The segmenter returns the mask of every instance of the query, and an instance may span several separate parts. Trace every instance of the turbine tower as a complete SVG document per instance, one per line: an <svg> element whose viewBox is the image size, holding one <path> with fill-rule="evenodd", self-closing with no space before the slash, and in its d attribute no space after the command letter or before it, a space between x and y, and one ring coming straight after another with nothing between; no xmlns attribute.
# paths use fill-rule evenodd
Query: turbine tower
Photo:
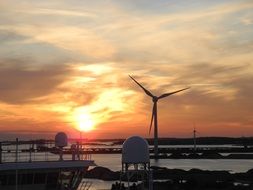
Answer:
<svg viewBox="0 0 253 190"><path fill-rule="evenodd" d="M150 126L149 130L149 134L150 134L152 127L154 121L154 148L155 158L158 158L158 127L157 110L157 104L158 100L174 94L185 90L190 89L188 88L190 87L186 88L171 92L162 94L163 95L157 96L153 95L151 92L146 89L138 82L131 76L129 74L129 76L138 86L142 88L145 93L152 98L153 104L152 114Z"/></svg>

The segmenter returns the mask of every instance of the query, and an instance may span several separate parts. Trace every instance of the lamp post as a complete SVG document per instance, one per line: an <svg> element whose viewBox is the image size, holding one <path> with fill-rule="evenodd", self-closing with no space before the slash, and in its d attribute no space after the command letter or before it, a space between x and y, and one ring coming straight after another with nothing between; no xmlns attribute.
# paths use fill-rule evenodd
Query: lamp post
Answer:
<svg viewBox="0 0 253 190"><path fill-rule="evenodd" d="M83 160L83 156L82 152L81 152L83 147L82 144L83 139L82 138L82 130L80 130L80 142L79 147L80 147L79 151L80 159Z"/></svg>

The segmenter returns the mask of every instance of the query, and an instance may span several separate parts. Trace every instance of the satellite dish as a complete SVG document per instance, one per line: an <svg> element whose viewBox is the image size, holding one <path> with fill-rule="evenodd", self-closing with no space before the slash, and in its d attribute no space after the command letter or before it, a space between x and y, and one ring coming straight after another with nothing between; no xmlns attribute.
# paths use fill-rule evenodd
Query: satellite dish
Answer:
<svg viewBox="0 0 253 190"><path fill-rule="evenodd" d="M64 132L60 132L56 134L55 139L55 146L58 147L62 148L63 147L67 146L68 142L68 140L67 136Z"/></svg>
<svg viewBox="0 0 253 190"><path fill-rule="evenodd" d="M133 164L144 163L148 163L150 162L149 155L149 147L148 143L144 138L137 136L133 136L125 140L124 144L123 142L122 155L122 163Z"/></svg>

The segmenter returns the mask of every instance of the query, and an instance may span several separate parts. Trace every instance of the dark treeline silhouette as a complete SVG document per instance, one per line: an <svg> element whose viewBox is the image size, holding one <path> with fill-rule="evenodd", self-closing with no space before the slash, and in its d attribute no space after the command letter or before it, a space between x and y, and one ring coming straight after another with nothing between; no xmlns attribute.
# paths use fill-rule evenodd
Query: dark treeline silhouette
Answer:
<svg viewBox="0 0 253 190"><path fill-rule="evenodd" d="M223 145L227 144L244 146L247 145L253 145L253 137L197 137L196 140L197 144L202 145ZM193 138L159 138L158 143L159 141L159 145L193 145ZM108 144L103 144L106 142L112 142L112 145L121 145L126 140L124 139L82 139L82 140L84 144L93 145L110 145ZM26 144L28 143L33 144L31 143L38 144L47 144L54 143L54 140L50 139L38 139L36 140L20 140L19 139L18 144ZM7 145L10 144L16 144L16 143L15 139L11 141L2 141L2 143ZM153 143L153 138L146 138L146 139L151 146ZM68 139L69 143L73 142L80 141L80 139Z"/></svg>
<svg viewBox="0 0 253 190"><path fill-rule="evenodd" d="M243 146L246 145L253 145L253 137L211 137L197 137L196 140L197 144L206 145L222 145L226 144L239 145ZM193 143L193 138L159 138L159 145L192 145ZM115 143L113 144L121 144L123 143L125 139L121 139L113 142ZM152 145L153 143L153 139L145 139L149 142L148 143Z"/></svg>

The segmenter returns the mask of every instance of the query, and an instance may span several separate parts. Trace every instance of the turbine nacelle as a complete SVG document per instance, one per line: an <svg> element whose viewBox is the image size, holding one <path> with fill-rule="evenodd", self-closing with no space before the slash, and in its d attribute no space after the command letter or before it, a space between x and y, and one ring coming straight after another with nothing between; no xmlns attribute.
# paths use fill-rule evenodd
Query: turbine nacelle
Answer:
<svg viewBox="0 0 253 190"><path fill-rule="evenodd" d="M153 96L152 99L153 102L156 102L160 99L156 96Z"/></svg>

